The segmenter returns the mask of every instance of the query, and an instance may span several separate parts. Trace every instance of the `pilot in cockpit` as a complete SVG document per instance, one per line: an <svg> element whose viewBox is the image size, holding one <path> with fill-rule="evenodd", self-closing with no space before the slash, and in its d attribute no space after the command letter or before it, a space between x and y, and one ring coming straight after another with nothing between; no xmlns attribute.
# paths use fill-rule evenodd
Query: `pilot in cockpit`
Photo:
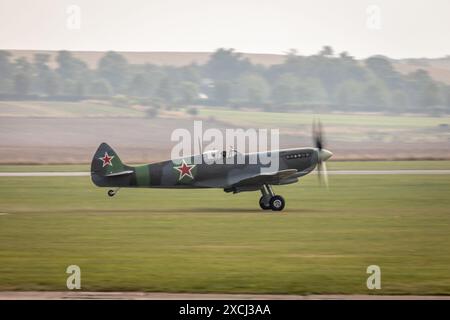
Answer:
<svg viewBox="0 0 450 320"><path fill-rule="evenodd" d="M226 150L222 151L222 156L223 158L236 156L238 154L237 149L236 149L232 146L230 146L229 149L228 154Z"/></svg>

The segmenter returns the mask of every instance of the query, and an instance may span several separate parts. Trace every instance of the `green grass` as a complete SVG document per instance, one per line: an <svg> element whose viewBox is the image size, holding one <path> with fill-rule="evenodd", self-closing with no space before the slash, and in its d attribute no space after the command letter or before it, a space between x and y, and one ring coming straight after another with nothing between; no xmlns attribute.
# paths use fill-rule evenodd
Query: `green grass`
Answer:
<svg viewBox="0 0 450 320"><path fill-rule="evenodd" d="M70 102L35 101L4 101L0 103L0 116L38 117L61 117L63 118L78 117L144 117L145 113L141 111L125 107L120 107L104 103L92 101Z"/></svg>
<svg viewBox="0 0 450 320"><path fill-rule="evenodd" d="M87 290L142 290L146 291L290 293L450 294L450 219L449 176L416 175L380 176L331 176L329 191L318 188L315 176L306 177L300 184L274 188L287 199L287 209L281 213L263 212L257 207L258 193L226 194L220 190L195 190L191 191L146 189L137 190L123 189L115 198L108 198L104 189L95 188L87 177L23 178L0 177L0 290L66 290L66 266L73 264L80 265L82 272L82 289ZM372 264L380 265L382 273L382 290L375 292L366 289L366 267Z"/></svg>
<svg viewBox="0 0 450 320"><path fill-rule="evenodd" d="M450 116L441 117L421 116L389 115L353 114L329 114L296 113L294 112L286 113L255 111L233 110L221 108L199 108L199 114L203 116L214 117L215 119L228 122L238 126L240 125L244 126L250 124L254 127L295 127L299 125L303 125L310 126L314 119L320 119L327 126L351 126L389 128L434 128L442 124L450 124Z"/></svg>
<svg viewBox="0 0 450 320"><path fill-rule="evenodd" d="M442 161L332 161L332 160L327 163L329 170L412 170L416 169L423 170L429 169L432 170L440 169L445 170L450 170L450 160ZM78 164L76 165L0 165L0 172L59 172L82 171L89 172L91 167L87 164Z"/></svg>
<svg viewBox="0 0 450 320"><path fill-rule="evenodd" d="M319 118L327 126L352 126L380 128L415 129L435 128L442 124L450 125L450 116L437 117L417 115L410 116L404 115L396 115L341 113L331 113L319 114L296 112L267 112L255 110L240 110L217 107L202 107L198 109L200 116L213 117L218 120L227 122L237 126L266 127L274 128L279 127L298 128L299 125L305 125L309 127L315 118ZM128 107L121 107L98 101L64 102L40 101L1 101L0 106L0 116L39 117L146 117L146 112Z"/></svg>

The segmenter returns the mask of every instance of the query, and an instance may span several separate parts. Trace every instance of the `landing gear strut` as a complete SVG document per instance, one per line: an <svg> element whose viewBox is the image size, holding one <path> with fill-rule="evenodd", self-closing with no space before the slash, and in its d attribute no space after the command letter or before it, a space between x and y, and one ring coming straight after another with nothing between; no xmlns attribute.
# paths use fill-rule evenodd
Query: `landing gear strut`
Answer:
<svg viewBox="0 0 450 320"><path fill-rule="evenodd" d="M261 187L261 191L262 195L259 201L259 205L263 210L267 210L271 209L274 211L279 211L283 210L285 206L285 202L284 198L278 195L275 195L271 186L267 184L266 184Z"/></svg>
<svg viewBox="0 0 450 320"><path fill-rule="evenodd" d="M107 194L108 194L109 197L113 197L118 192L120 188L115 188L117 189L112 189L108 190Z"/></svg>
<svg viewBox="0 0 450 320"><path fill-rule="evenodd" d="M260 204L261 209L266 210L272 209L271 208L269 203L271 196L267 190L265 185L264 184L261 188L261 191L262 195L259 201L259 206Z"/></svg>

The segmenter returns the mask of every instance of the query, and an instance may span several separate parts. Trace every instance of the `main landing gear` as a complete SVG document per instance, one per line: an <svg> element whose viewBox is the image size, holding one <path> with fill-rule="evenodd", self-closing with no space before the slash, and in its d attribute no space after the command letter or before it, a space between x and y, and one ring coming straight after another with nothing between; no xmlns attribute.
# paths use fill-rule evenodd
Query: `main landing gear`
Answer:
<svg viewBox="0 0 450 320"><path fill-rule="evenodd" d="M271 186L267 184L266 184L261 187L261 191L262 195L259 201L259 204L262 210L268 210L270 209L274 211L279 211L283 210L285 206L285 202L284 198L278 195L275 195Z"/></svg>

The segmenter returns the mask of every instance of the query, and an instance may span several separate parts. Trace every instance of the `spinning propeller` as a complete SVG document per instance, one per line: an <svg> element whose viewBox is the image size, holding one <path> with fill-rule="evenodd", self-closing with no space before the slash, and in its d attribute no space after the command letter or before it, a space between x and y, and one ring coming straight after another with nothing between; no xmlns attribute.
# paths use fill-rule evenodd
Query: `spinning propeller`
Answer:
<svg viewBox="0 0 450 320"><path fill-rule="evenodd" d="M326 162L333 154L329 151L324 148L324 142L322 126L320 121L313 121L313 137L315 145L317 149L318 155L318 165L317 165L319 181L324 183L328 189L328 175L327 171Z"/></svg>

